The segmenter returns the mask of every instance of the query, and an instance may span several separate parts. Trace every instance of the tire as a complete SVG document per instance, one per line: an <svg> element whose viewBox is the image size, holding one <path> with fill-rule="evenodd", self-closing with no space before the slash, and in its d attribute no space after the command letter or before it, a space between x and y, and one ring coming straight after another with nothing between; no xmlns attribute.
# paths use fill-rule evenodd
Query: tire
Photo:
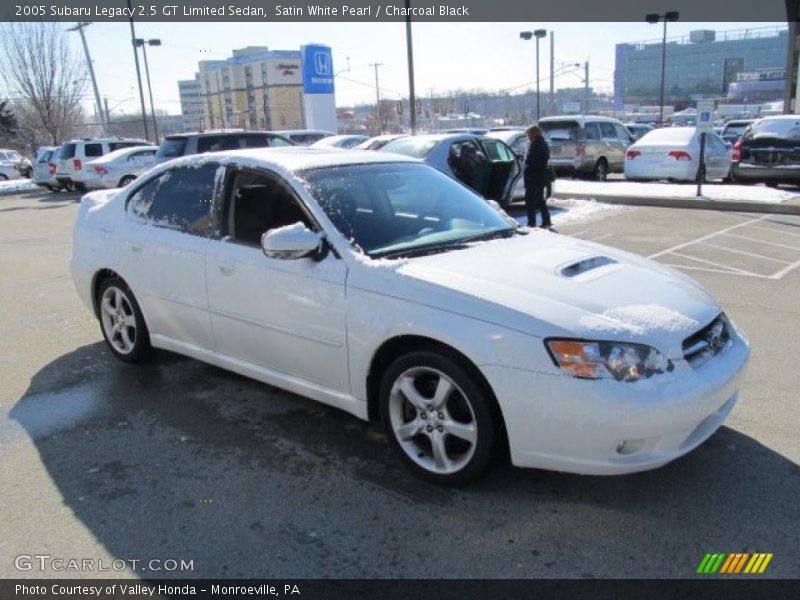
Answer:
<svg viewBox="0 0 800 600"><path fill-rule="evenodd" d="M127 175L122 177L118 183L118 187L124 187L128 185L136 179L136 177L132 175Z"/></svg>
<svg viewBox="0 0 800 600"><path fill-rule="evenodd" d="M78 189L75 183L70 181L62 185L67 192L74 192Z"/></svg>
<svg viewBox="0 0 800 600"><path fill-rule="evenodd" d="M75 183L74 185L76 190L82 194L87 192L87 187L82 183Z"/></svg>
<svg viewBox="0 0 800 600"><path fill-rule="evenodd" d="M8 179L8 177L4 174L0 173L0 181L7 181Z"/></svg>
<svg viewBox="0 0 800 600"><path fill-rule="evenodd" d="M483 388L456 359L432 349L411 352L396 359L387 370L382 379L379 398L382 419L392 446L416 474L430 481L444 485L463 485L479 478L489 467L497 443L498 427L492 414L491 399Z"/></svg>
<svg viewBox="0 0 800 600"><path fill-rule="evenodd" d="M99 287L97 296L98 318L100 322L102 334L113 355L122 361L134 363L146 360L153 353L148 330L140 308L131 290L123 280L117 277L109 277L103 281Z"/></svg>
<svg viewBox="0 0 800 600"><path fill-rule="evenodd" d="M594 168L592 172L592 176L593 180L598 181L606 181L608 173L608 165L605 159L600 158L595 164Z"/></svg>

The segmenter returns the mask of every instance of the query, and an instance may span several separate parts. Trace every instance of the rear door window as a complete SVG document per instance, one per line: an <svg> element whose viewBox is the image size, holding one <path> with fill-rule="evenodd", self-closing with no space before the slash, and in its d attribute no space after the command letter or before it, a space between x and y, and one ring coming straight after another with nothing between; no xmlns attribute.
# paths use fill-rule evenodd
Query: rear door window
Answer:
<svg viewBox="0 0 800 600"><path fill-rule="evenodd" d="M240 148L240 143L239 136L231 135L215 135L211 136L198 137L197 144L198 153L225 151L226 150L235 150Z"/></svg>
<svg viewBox="0 0 800 600"><path fill-rule="evenodd" d="M58 159L69 159L75 157L76 143L65 143L61 148L59 152Z"/></svg>
<svg viewBox="0 0 800 600"><path fill-rule="evenodd" d="M617 138L625 142L631 142L631 137L630 133L626 128L621 125L617 124L612 124L617 134Z"/></svg>
<svg viewBox="0 0 800 600"><path fill-rule="evenodd" d="M601 139L617 139L617 135L613 124L608 122L602 122L602 121L598 123L601 133Z"/></svg>
<svg viewBox="0 0 800 600"><path fill-rule="evenodd" d="M163 140L157 151L156 156L165 159L183 156L186 148L187 141L187 137L173 137Z"/></svg>
<svg viewBox="0 0 800 600"><path fill-rule="evenodd" d="M103 155L103 149L101 143L86 143L84 149L84 156L88 158L94 157L98 157Z"/></svg>
<svg viewBox="0 0 800 600"><path fill-rule="evenodd" d="M151 222L157 226L169 228L196 235L209 236L212 231L212 221L211 210L217 178L218 165L214 163L206 163L202 165L178 168L166 172L138 188L128 200L128 211L134 215Z"/></svg>
<svg viewBox="0 0 800 600"><path fill-rule="evenodd" d="M585 140L601 140L600 130L596 122L587 122L584 129L585 131Z"/></svg>

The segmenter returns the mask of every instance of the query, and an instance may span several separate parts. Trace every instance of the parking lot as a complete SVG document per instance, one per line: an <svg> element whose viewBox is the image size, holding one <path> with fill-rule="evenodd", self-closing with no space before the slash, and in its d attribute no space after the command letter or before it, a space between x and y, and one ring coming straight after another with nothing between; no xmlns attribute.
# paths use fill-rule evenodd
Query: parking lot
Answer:
<svg viewBox="0 0 800 600"><path fill-rule="evenodd" d="M553 219L558 232L636 252L681 269L708 287L751 340L754 354L740 400L724 427L692 454L655 471L619 477L587 477L501 466L475 485L459 489L440 488L417 479L393 456L382 431L339 411L181 356L161 352L146 366L129 366L113 359L105 349L98 326L75 294L68 268L77 194L34 193L0 198L0 327L4 341L0 362L4 375L0 388L0 577L70 576L423 578L610 577L692 577L706 552L774 552L766 577L799 577L797 501L800 496L800 450L796 356L800 355L800 217L675 209L618 207L579 214L583 205L563 203ZM34 555L126 562L126 569L90 572L19 571L14 557ZM191 569L152 571L169 560L191 561Z"/></svg>

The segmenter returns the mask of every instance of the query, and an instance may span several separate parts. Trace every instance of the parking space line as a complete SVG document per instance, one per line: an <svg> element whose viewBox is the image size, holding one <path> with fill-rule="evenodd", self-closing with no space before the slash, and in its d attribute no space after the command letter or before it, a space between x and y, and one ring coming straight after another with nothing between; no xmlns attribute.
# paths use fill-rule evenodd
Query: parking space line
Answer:
<svg viewBox="0 0 800 600"><path fill-rule="evenodd" d="M773 233L777 233L783 235L792 235L790 236L800 237L800 233L795 232L783 231L779 229L773 228L762 227L754 225L750 225L749 227L755 229L766 231ZM774 221L768 221L766 222L774 223Z"/></svg>
<svg viewBox="0 0 800 600"><path fill-rule="evenodd" d="M772 279L778 280L780 279L791 271L800 266L800 260L786 266L785 268L769 277Z"/></svg>
<svg viewBox="0 0 800 600"><path fill-rule="evenodd" d="M745 251L737 250L706 242L700 242L698 245L710 247L728 252L734 253L751 257L780 263L788 265L792 262Z"/></svg>
<svg viewBox="0 0 800 600"><path fill-rule="evenodd" d="M738 272L726 270L695 266L683 265L672 263L660 263L674 268L715 273L733 275L766 279L773 279L773 276L767 276L746 272Z"/></svg>
<svg viewBox="0 0 800 600"><path fill-rule="evenodd" d="M613 233L605 233L607 234L603 234L593 237L585 238L587 242L588 241L593 241L593 242L611 237L615 234Z"/></svg>
<svg viewBox="0 0 800 600"><path fill-rule="evenodd" d="M735 267L724 265L700 258L675 252L671 252L672 255L714 266L722 272L732 274L750 275L752 276L765 277L761 275Z"/></svg>
<svg viewBox="0 0 800 600"><path fill-rule="evenodd" d="M721 236L736 238L762 244L788 249L800 251L800 247L766 241L730 233L725 233Z"/></svg>
<svg viewBox="0 0 800 600"><path fill-rule="evenodd" d="M715 232L700 237L695 239L672 247L650 255L648 258L652 259L692 245L712 238L716 236L763 220L771 215L763 215L763 216L749 220Z"/></svg>

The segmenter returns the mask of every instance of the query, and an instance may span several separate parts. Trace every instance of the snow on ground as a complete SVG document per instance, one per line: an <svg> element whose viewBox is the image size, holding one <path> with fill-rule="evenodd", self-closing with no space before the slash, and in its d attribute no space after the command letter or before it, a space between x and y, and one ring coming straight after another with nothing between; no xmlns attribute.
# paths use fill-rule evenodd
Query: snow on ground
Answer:
<svg viewBox="0 0 800 600"><path fill-rule="evenodd" d="M0 195L34 190L38 189L38 187L31 179L15 179L17 180L4 181L0 181Z"/></svg>
<svg viewBox="0 0 800 600"><path fill-rule="evenodd" d="M572 194L591 195L601 198L605 196L647 197L658 198L696 198L696 184L658 183L647 183L620 181L597 182L567 179L557 179L554 185L554 194L565 196ZM763 202L781 203L800 195L800 189L777 189L759 185L703 184L701 198L716 200L729 200Z"/></svg>
<svg viewBox="0 0 800 600"><path fill-rule="evenodd" d="M551 221L555 227L593 219L602 218L606 216L628 210L632 210L632 207L621 205L606 204L592 200L568 199L563 200L559 199L556 207L548 200L548 206L551 216ZM527 218L523 213L514 218L522 225L527 225Z"/></svg>

